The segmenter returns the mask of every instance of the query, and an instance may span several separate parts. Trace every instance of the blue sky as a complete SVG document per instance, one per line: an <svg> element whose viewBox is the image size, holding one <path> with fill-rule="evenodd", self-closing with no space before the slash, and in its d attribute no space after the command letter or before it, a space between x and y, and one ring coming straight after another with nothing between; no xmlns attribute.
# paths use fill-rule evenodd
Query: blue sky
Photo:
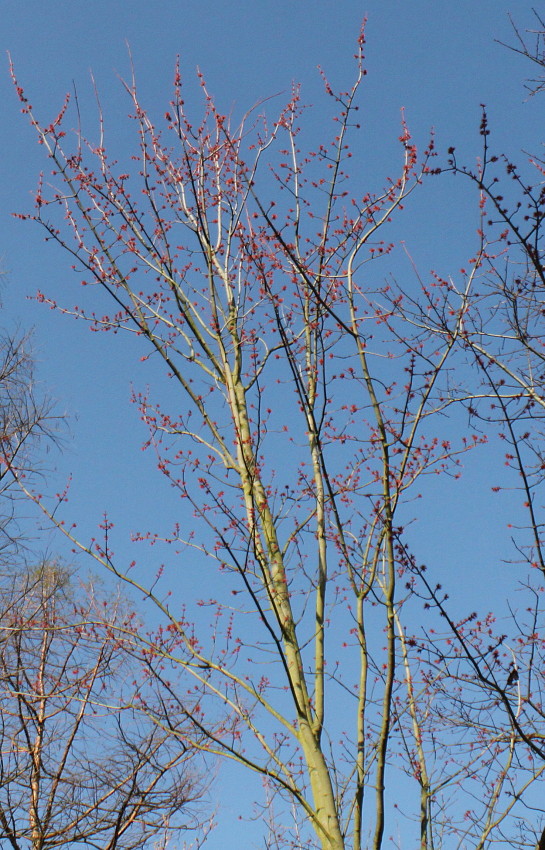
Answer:
<svg viewBox="0 0 545 850"><path fill-rule="evenodd" d="M118 78L130 75L128 45L133 57L141 100L158 117L167 109L175 58L179 54L190 97L198 97L193 75L199 65L222 108L239 116L262 97L289 92L293 80L302 83L302 102L315 105L308 118L309 137L319 133L328 108L316 66L320 64L336 86L350 85L355 42L362 17L367 14L367 78L360 103L363 131L353 161L361 184L378 185L398 168L400 111L403 107L409 127L420 148L425 146L433 126L440 152L455 144L462 160L473 162L480 150L479 124L481 103L488 105L493 146L516 156L519 151L537 146L543 107L526 99L522 80L531 72L520 58L495 42L513 40L507 12L514 12L521 27L531 24L531 5L493 0L436 0L345 2L266 0L220 2L148 1L41 2L2 0L0 98L2 105L0 181L0 252L6 272L3 324L9 327L34 328L38 378L68 416L71 435L61 456L43 462L53 466L52 481L74 474L70 508L85 534L91 534L105 508L123 533L153 526L153 518L176 513L167 503L168 495L150 469L150 460L138 450L145 435L128 401L138 352L131 345L96 335L27 298L40 289L61 300L73 282L67 259L56 247L44 244L40 229L13 219L9 213L29 210L38 173L47 166L22 115L9 79L5 51L10 51L16 72L40 118L47 120L55 116L66 92L77 89L80 106L91 128L94 104L89 72L96 79L115 151L123 152L128 125L122 122L129 105ZM432 183L410 201L410 208L396 226L395 238L403 239L421 272L455 273L470 253L477 220L474 199L460 181L452 181L450 197ZM464 559L496 561L505 539L491 538L490 528L460 539L459 531L479 509L487 466L498 458L493 446L466 475L466 488L449 505L449 517L443 516L441 504L420 522L421 560L442 558L446 572ZM456 548L425 532L439 520L445 521L447 541L454 531ZM409 275L408 265L400 252L383 272ZM499 500L497 522L503 527L510 508Z"/></svg>
<svg viewBox="0 0 545 850"><path fill-rule="evenodd" d="M354 152L355 171L361 186L376 186L397 169L400 154L398 141L401 107L417 143L424 148L433 126L441 152L454 143L462 159L472 162L480 151L479 123L481 102L489 107L493 144L513 154L533 146L541 114L535 101L524 102L523 78L529 71L520 58L494 41L512 41L507 2L370 2L365 5L355 2L203 2L119 3L93 2L15 3L3 2L2 54L9 49L17 72L39 117L50 119L58 110L66 92L75 88L91 134L94 130L95 109L90 74L96 79L113 149L122 154L131 127L120 118L129 108L118 77L130 75L127 44L132 53L141 99L159 117L168 105L175 58L179 53L188 91L196 98L195 69L200 66L221 107L239 116L256 101L279 92L288 93L293 81L301 81L303 102L316 105L308 114L308 137L319 134L328 106L316 68L319 63L337 86L350 83L355 40L363 14L367 15L367 78L362 95L362 131ZM98 338L27 298L41 288L60 300L72 281L67 261L58 248L45 244L38 228L11 218L10 212L29 210L36 179L46 162L22 116L8 76L6 58L0 88L4 119L0 128L2 150L0 251L7 274L3 295L5 323L34 328L38 376L70 419L71 438L58 465L62 475L73 472L73 504L92 525L102 510L114 511L137 481L146 480L145 494L151 494L147 462L137 451L142 437L134 411L127 410L136 354L126 345ZM452 180L448 192L432 182L411 199L409 212L398 221L394 236L404 241L422 274L433 268L448 275L463 265L472 248L476 214L474 200L467 186ZM125 512L117 521L131 529L142 526L151 509L139 487L128 518ZM384 273L409 274L408 263L399 252ZM531 24L530 9L519 9L519 25ZM160 498L151 477L152 501Z"/></svg>

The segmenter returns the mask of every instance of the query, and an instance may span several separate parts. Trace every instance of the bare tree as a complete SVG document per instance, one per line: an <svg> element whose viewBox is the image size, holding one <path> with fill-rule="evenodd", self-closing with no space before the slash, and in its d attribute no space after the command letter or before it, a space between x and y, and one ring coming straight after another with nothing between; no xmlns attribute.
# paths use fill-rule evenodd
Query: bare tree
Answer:
<svg viewBox="0 0 545 850"><path fill-rule="evenodd" d="M2 595L0 626L0 830L5 848L41 850L63 846L82 846L114 850L177 845L181 831L197 824L195 802L202 790L191 761L192 749L184 746L184 725L171 717L171 729L166 733L145 719L137 705L150 687L140 680L139 666L132 653L132 642L127 638L135 629L135 614L118 600L108 603L90 587L74 587L66 570L50 563L17 580Z"/></svg>
<svg viewBox="0 0 545 850"><path fill-rule="evenodd" d="M43 438L52 439L60 420L52 414L51 406L46 397L41 399L35 390L29 336L16 336L5 333L0 335L0 428L1 438L0 461L0 495L2 507L0 513L0 559L10 564L23 539L21 528L15 505L18 489L13 487L15 473L29 481L38 468L36 451L38 442Z"/></svg>
<svg viewBox="0 0 545 850"><path fill-rule="evenodd" d="M545 88L545 77L544 73L545 63L545 22L539 13L533 8L535 27L528 28L524 33L514 20L510 20L515 36L514 44L503 44L509 49L535 64L539 70L539 77L529 79L526 86L531 96L543 92Z"/></svg>
<svg viewBox="0 0 545 850"><path fill-rule="evenodd" d="M461 285L437 277L415 292L374 284L377 261L389 254L388 223L435 165L433 144L419 157L406 126L402 125L400 172L375 193L348 182L349 134L356 129L358 92L364 76L361 33L354 86L338 94L324 77L325 91L337 106L334 135L305 154L299 149L301 110L298 91L269 126L255 109L237 127L217 109L202 80L204 115L194 124L186 113L179 70L162 133L139 102L134 81L126 85L141 149L124 170L109 162L102 131L97 145L77 133L72 147L63 127L68 102L52 124L41 125L18 86L21 102L51 159L57 188L38 187L33 218L69 253L84 276L84 307L62 306L97 329L137 333L144 362L154 353L177 390L156 403L146 393L136 397L160 471L180 498L180 523L174 529L142 531L137 540L169 543L203 579L202 597L164 600L135 565L127 569L112 557L110 523L103 523L103 541L91 548L60 524L72 544L145 593L165 616L160 631L143 639L147 668L165 696L142 705L145 715L167 730L171 716L187 716L203 737L203 748L245 765L297 811L294 829L269 839L285 846L320 846L325 850L381 848L398 813L398 796L417 827L421 849L457 846L487 847L495 840L528 847L524 818L544 763L535 757L541 708L531 679L524 694L520 685L524 656L536 677L536 638L515 618L516 653L487 615L455 617L433 571L425 570L411 551L404 528L426 475L459 475L460 458L486 438L471 422L494 426L493 401L513 428L536 398L538 378L520 368L528 349L528 321L515 338L495 296L482 296L482 273L499 268L485 237ZM444 434L445 422L464 406L470 416L457 441ZM517 466L529 488L527 460ZM209 629L202 629L202 611L210 610ZM534 294L530 316L541 321ZM179 686L176 669L193 685ZM115 311L105 316L104 299ZM486 188L483 173L473 179Z"/></svg>

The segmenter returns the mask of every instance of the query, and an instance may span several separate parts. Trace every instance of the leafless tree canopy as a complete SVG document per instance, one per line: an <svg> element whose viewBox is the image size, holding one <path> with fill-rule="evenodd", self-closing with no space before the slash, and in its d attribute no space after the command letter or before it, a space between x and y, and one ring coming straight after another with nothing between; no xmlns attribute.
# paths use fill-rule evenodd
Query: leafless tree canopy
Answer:
<svg viewBox="0 0 545 850"><path fill-rule="evenodd" d="M145 718L140 705L146 686L125 634L135 626L134 615L118 601L108 603L90 587L74 586L66 570L46 563L2 592L0 624L0 832L3 846L20 850L75 846L122 850L161 846L170 839L169 847L177 847L180 830L197 825L192 805L202 790L191 767L184 736L175 720L167 734Z"/></svg>
<svg viewBox="0 0 545 850"><path fill-rule="evenodd" d="M13 487L14 473L26 476L28 481L38 469L38 443L54 439L59 421L53 416L49 402L35 391L30 336L11 336L4 332L0 337L0 423L1 445L0 480L0 562L13 566L12 559L23 541L24 534L19 523L20 517L16 510L15 501L19 490Z"/></svg>
<svg viewBox="0 0 545 850"><path fill-rule="evenodd" d="M515 38L514 43L504 45L531 62L538 68L538 77L528 79L527 86L530 95L542 93L545 89L545 22L537 10L533 9L535 25L523 32L514 19L511 21Z"/></svg>

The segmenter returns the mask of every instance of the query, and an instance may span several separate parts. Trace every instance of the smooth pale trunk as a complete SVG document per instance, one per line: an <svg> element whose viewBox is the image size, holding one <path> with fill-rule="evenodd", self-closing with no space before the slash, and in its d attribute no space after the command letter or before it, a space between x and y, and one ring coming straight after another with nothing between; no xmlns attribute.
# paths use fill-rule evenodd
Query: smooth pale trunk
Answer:
<svg viewBox="0 0 545 850"><path fill-rule="evenodd" d="M300 727L300 739L307 764L316 816L315 826L323 850L344 850L345 843L340 830L337 812L330 775L322 752L311 729L307 723L303 722Z"/></svg>

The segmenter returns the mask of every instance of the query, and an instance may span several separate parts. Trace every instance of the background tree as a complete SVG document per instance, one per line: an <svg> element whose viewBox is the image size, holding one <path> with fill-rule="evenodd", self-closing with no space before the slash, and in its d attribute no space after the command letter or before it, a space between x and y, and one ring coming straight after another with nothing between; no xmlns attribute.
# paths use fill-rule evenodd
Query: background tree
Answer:
<svg viewBox="0 0 545 850"><path fill-rule="evenodd" d="M91 587L74 586L66 570L48 562L2 591L0 627L0 830L5 848L41 850L68 845L107 849L179 846L180 832L197 824L195 802L203 791L190 760L191 750L183 746L184 734L181 723L172 720L172 728L167 733L145 720L137 705L149 686L139 680L139 664L133 657L130 636L135 628L135 614L118 600L108 602Z"/></svg>
<svg viewBox="0 0 545 850"><path fill-rule="evenodd" d="M160 630L146 641L148 670L164 684L166 698L146 701L142 709L164 729L172 716L188 716L207 742L203 747L246 765L297 808L296 829L269 839L298 846L320 844L326 850L383 846L398 800L418 824L420 847L487 846L494 840L529 847L524 817L544 807L532 794L543 765L534 758L517 675L520 662L489 616L456 616L433 575L412 553L406 528L415 510L409 503L426 492L426 475L459 475L459 456L485 441L481 423L492 423L488 411L471 427L479 399L519 410L529 399L528 383L507 394L474 378L489 366L489 355L476 356L484 338L496 345L499 371L514 370L523 356L496 301L482 296L483 275L497 260L481 233L479 251L458 285L436 277L417 289L376 284L376 261L390 252L387 225L432 168L433 144L419 158L406 127L401 127L401 171L376 194L347 181L348 137L355 129L358 90L364 76L361 34L355 83L349 91L336 93L325 78L325 90L337 106L334 138L302 153L302 109L297 90L271 127L254 110L238 127L216 108L201 77L205 114L193 125L185 110L179 71L161 134L138 100L134 81L127 87L140 146L124 170L109 161L103 135L96 145L77 132L73 147L63 130L68 103L51 125L40 125L20 88L21 102L53 162L55 189L39 187L33 216L84 271L84 307L61 306L99 330L136 332L145 362L152 358L154 385L160 385L158 361L169 380L160 406L145 393L135 394L160 471L181 498L176 528L139 533L136 540L169 545L192 571L203 573L202 595L189 604L187 585L167 603L134 565L125 568L111 553L112 523L103 523L103 539L89 546L65 525L60 527L76 546L147 593L166 618ZM516 619L514 636L535 669L537 639ZM192 685L173 684L171 665L184 673ZM175 555L170 555L166 573L173 589ZM502 421L519 421L511 411Z"/></svg>
<svg viewBox="0 0 545 850"><path fill-rule="evenodd" d="M545 88L544 70L545 64L545 22L537 11L533 8L534 27L523 32L514 20L511 20L515 38L512 43L504 45L535 65L538 69L538 77L528 79L526 86L531 95L542 93Z"/></svg>
<svg viewBox="0 0 545 850"><path fill-rule="evenodd" d="M14 482L13 471L29 480L38 470L36 448L41 438L51 439L60 420L52 414L51 407L47 398L40 398L35 387L29 336L19 336L2 333L0 337L0 430L1 436L0 477L0 492L2 508L0 515L0 557L3 563L13 564L13 557L24 538L20 524L21 516L15 511L15 501L20 491L13 487Z"/></svg>

